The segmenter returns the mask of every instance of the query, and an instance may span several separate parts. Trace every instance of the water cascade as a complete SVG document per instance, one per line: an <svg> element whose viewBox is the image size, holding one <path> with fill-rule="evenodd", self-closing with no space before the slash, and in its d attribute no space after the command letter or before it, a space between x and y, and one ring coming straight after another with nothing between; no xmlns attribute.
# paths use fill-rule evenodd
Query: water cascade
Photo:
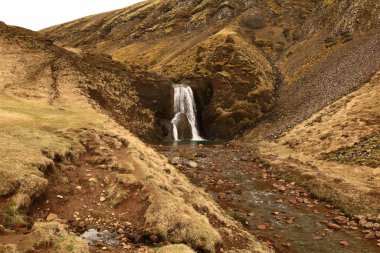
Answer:
<svg viewBox="0 0 380 253"><path fill-rule="evenodd" d="M173 84L174 92L174 111L175 115L171 122L172 122L173 126L173 132L174 140L184 139L188 138L192 140L204 140L199 134L197 126L197 120L196 115L197 111L192 89L189 86L181 84Z"/></svg>

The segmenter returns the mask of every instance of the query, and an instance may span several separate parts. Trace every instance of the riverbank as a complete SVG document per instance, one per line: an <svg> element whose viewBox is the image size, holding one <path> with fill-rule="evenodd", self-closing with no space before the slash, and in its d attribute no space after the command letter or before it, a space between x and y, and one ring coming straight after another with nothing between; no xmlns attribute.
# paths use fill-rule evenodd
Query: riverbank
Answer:
<svg viewBox="0 0 380 253"><path fill-rule="evenodd" d="M376 215L380 214L380 144L378 136L380 131L380 104L379 100L380 92L380 73L377 73L368 83L358 90L346 96L317 113L304 122L278 138L271 141L266 140L259 143L257 151L261 159L270 165L275 173L281 177L297 182L305 187L318 198L328 201L348 214L352 215L359 214L368 214Z"/></svg>
<svg viewBox="0 0 380 253"><path fill-rule="evenodd" d="M360 252L364 249L368 252L374 252L378 251L377 239L367 239L369 233L362 233L369 229L359 225L359 219L354 217L345 217L342 212L326 202L320 201L310 195L308 190L293 182L277 176L272 168L262 163L257 154L251 147L236 142L223 145L165 146L155 145L155 149L168 157L172 163L196 185L203 188L212 195L218 204L233 218L238 221L251 233L278 252L316 253L327 252ZM372 230L372 235L376 232Z"/></svg>
<svg viewBox="0 0 380 253"><path fill-rule="evenodd" d="M0 122L0 136L2 160L0 167L0 222L0 252L18 252L59 250L66 252L177 252L185 248L189 253L194 250L202 252L225 252L248 249L255 252L272 252L227 215L201 188L195 187L163 157L150 148L108 117L88 107L78 107L63 105L58 106L41 103L26 103L2 95L0 102L0 118L7 119ZM99 232L99 238L87 242L79 238L84 232L95 231Z"/></svg>

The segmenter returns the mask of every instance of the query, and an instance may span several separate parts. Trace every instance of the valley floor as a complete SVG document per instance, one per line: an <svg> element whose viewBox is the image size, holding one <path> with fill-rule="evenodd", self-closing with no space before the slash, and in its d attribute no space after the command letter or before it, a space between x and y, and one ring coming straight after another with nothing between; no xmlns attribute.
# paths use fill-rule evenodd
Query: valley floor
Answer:
<svg viewBox="0 0 380 253"><path fill-rule="evenodd" d="M0 168L1 220L5 227L0 227L0 252L89 252L195 252L245 252L249 250L253 252L336 252L375 252L379 246L379 217L376 212L378 206L376 163L376 134L355 145L367 148L373 159L364 158L365 166L361 165L351 173L374 173L369 182L373 194L356 200L355 205L349 205L344 200L350 185L339 188L343 182L323 174L323 166L312 168L321 169L318 180L310 174L306 177L294 177L308 172L304 167L291 167L287 164L278 162L283 155L286 162L293 161L305 154L282 146L294 144L293 148L298 145L295 138L303 135L291 132L280 141L263 142L253 146L243 142L233 142L220 145L145 145L107 117L88 107L81 108L30 103L4 96L0 101L0 134L2 161ZM370 97L364 89L332 106L334 114L328 109L322 112L322 120L314 124L306 123L306 127L326 123L356 100L357 95ZM333 161L340 153L329 152L324 161L320 157L304 161L325 163L352 169L343 159L342 164ZM371 133L372 127L367 131L359 131L359 126L355 125L351 141ZM367 108L372 116L377 115L370 110L376 109L376 103L359 103L357 110L365 111L362 107ZM318 192L318 181L325 187L331 178L333 184L327 185L329 195L321 195L327 191ZM352 152L352 147L348 146L342 151L343 158ZM356 215L370 208L376 211L371 214ZM360 193L361 187L355 190ZM89 247L84 239L90 242Z"/></svg>
<svg viewBox="0 0 380 253"><path fill-rule="evenodd" d="M99 113L87 104L82 106L52 105L21 100L6 96L0 96L0 152L1 156L0 171L0 252L135 252L207 252L243 252L249 250L256 252L272 252L239 224L226 214L202 188L195 187L176 168L169 164L166 158L148 147L119 125L103 114Z"/></svg>

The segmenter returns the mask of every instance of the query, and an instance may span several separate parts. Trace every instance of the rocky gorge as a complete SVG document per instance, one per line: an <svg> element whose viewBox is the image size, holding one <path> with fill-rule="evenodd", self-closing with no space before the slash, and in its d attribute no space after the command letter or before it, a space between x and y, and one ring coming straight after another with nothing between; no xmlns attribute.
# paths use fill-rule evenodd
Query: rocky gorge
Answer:
<svg viewBox="0 0 380 253"><path fill-rule="evenodd" d="M240 0L149 0L121 9L85 17L35 32L0 22L0 252L162 252L227 252L231 253L262 252L306 253L337 252L377 252L380 248L380 60L380 2L368 0L288 0L284 1Z"/></svg>

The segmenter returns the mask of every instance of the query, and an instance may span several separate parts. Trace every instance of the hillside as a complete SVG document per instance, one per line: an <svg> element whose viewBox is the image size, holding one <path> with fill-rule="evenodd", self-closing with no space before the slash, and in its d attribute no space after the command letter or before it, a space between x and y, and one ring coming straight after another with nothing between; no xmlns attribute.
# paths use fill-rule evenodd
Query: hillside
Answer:
<svg viewBox="0 0 380 253"><path fill-rule="evenodd" d="M83 18L78 20L43 30L45 35L59 45L86 49L96 52L109 54L115 59L129 65L143 66L148 69L175 82L189 83L195 91L200 111L199 118L204 136L209 139L230 139L250 129L263 121L253 135L276 135L309 117L314 113L364 84L380 68L378 59L380 51L378 47L379 3L367 0L347 1L226 1L218 0L196 1L182 1L180 5L174 1L146 1L128 8Z"/></svg>
<svg viewBox="0 0 380 253"><path fill-rule="evenodd" d="M281 176L299 182L321 199L327 200L351 214L362 214L367 213L376 214L380 213L379 199L380 189L380 158L379 154L380 108L379 100L380 90L380 76L378 72L369 82L359 89L325 108L274 141L264 141L260 143L260 154L263 159L273 165L276 172Z"/></svg>
<svg viewBox="0 0 380 253"><path fill-rule="evenodd" d="M272 109L274 102L274 93L276 81L276 71L271 60L288 45L293 39L286 40L283 32L285 27L295 27L303 22L304 18L313 8L313 0L302 3L295 1L287 1L280 4L270 1L202 1L182 1L180 5L173 1L148 1L120 10L88 17L41 31L50 39L62 46L75 47L108 54L129 66L137 65L169 78L174 82L188 83L194 90L200 110L200 120L204 136L210 139L229 139L239 134L249 126L250 122L260 117Z"/></svg>
<svg viewBox="0 0 380 253"><path fill-rule="evenodd" d="M88 245L85 241L77 236L90 229L98 229L101 236L112 235L117 242L106 246L113 252L192 252L198 250L213 252L221 247L226 250L249 249L256 252L271 252L227 216L202 189L195 187L162 156L146 146L126 129L145 135L149 133L153 119L150 111L142 108L132 83L137 74L104 56L92 55L84 52L74 53L58 47L35 33L18 27L10 27L1 22L0 31L1 78L0 83L0 222L0 252L92 252L104 248L101 244Z"/></svg>

